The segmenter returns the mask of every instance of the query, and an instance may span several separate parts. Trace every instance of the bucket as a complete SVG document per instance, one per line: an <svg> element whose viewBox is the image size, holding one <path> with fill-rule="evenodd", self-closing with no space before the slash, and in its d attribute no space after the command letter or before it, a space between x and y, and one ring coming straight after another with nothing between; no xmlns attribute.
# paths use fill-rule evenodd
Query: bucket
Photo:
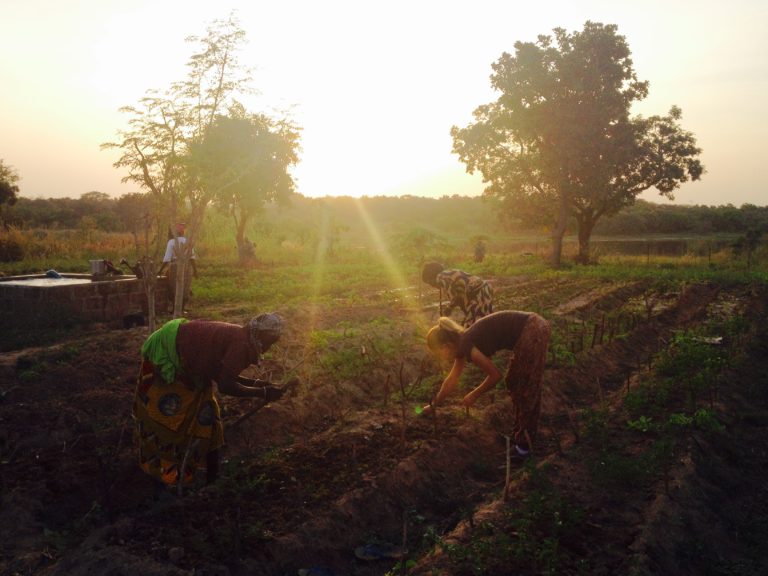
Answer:
<svg viewBox="0 0 768 576"><path fill-rule="evenodd" d="M106 272L106 265L104 259L98 260L90 260L91 274L94 275L104 275Z"/></svg>

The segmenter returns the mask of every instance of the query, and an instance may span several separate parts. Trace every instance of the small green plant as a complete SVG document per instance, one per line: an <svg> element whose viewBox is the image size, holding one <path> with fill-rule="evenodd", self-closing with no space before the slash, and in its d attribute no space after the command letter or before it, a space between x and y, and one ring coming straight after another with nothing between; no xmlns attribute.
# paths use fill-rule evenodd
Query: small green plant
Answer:
<svg viewBox="0 0 768 576"><path fill-rule="evenodd" d="M243 534L243 538L245 541L266 542L273 540L275 536L273 532L259 520L254 520L245 525L242 530Z"/></svg>
<svg viewBox="0 0 768 576"><path fill-rule="evenodd" d="M682 413L674 413L669 416L668 422L670 426L678 428L687 428L692 424L694 420L692 417Z"/></svg>
<svg viewBox="0 0 768 576"><path fill-rule="evenodd" d="M43 541L47 547L49 547L59 552L64 552L68 550L72 543L73 539L71 533L43 528Z"/></svg>
<svg viewBox="0 0 768 576"><path fill-rule="evenodd" d="M615 451L605 450L589 458L588 465L591 477L596 485L603 488L621 491L625 491L645 486L648 481L658 469L650 452L646 452L639 454L626 455Z"/></svg>
<svg viewBox="0 0 768 576"><path fill-rule="evenodd" d="M586 408L582 413L582 418L584 425L584 430L585 438L589 439L593 439L603 447L607 444L608 421L609 415L608 410L603 408Z"/></svg>
<svg viewBox="0 0 768 576"><path fill-rule="evenodd" d="M656 431L659 427L653 422L652 418L643 415L636 420L629 420L627 423L630 429L642 432L644 433Z"/></svg>
<svg viewBox="0 0 768 576"><path fill-rule="evenodd" d="M703 430L721 433L725 431L725 426L719 421L711 410L702 407L701 409L697 410L693 416L693 422L696 428Z"/></svg>
<svg viewBox="0 0 768 576"><path fill-rule="evenodd" d="M553 339L549 347L549 361L556 366L575 366L577 358L575 353L569 349L567 345L560 341Z"/></svg>
<svg viewBox="0 0 768 576"><path fill-rule="evenodd" d="M644 381L633 389L628 392L625 398L624 407L627 411L631 419L636 419L644 415L651 417L658 417L662 416L668 405L673 387L675 383L670 379L662 379L658 380Z"/></svg>
<svg viewBox="0 0 768 576"><path fill-rule="evenodd" d="M43 367L41 366L23 370L19 372L18 377L21 382L26 383L32 382L40 378Z"/></svg>
<svg viewBox="0 0 768 576"><path fill-rule="evenodd" d="M660 357L656 370L659 375L673 379L681 384L688 397L691 408L695 408L698 400L706 392L712 400L717 377L728 364L728 360L726 350L719 346L713 345L709 337L695 332L685 332L676 334L668 351Z"/></svg>
<svg viewBox="0 0 768 576"><path fill-rule="evenodd" d="M402 561L398 561L392 568L385 573L385 576L399 576L404 573L408 574L408 571L416 566L416 561L412 559L406 560L404 566Z"/></svg>
<svg viewBox="0 0 768 576"><path fill-rule="evenodd" d="M470 541L465 544L446 544L432 533L432 539L443 547L453 564L451 572L455 573L483 575L488 574L531 573L553 575L558 574L568 559L563 543L577 535L583 520L583 511L571 504L561 492L549 481L546 468L540 469L532 467L530 471L529 485L522 502L508 508L502 518L495 523L485 522L475 527Z"/></svg>
<svg viewBox="0 0 768 576"><path fill-rule="evenodd" d="M412 388L410 397L420 402L429 402L437 389L443 380L443 375L440 373L425 376L420 383Z"/></svg>

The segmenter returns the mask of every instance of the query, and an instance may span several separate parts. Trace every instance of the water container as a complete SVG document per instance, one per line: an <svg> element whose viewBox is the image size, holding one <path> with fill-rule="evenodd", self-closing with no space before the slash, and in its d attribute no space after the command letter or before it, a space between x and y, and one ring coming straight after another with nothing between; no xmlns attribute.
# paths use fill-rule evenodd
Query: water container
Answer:
<svg viewBox="0 0 768 576"><path fill-rule="evenodd" d="M92 275L102 275L106 274L106 265L104 259L98 260L90 260L91 272Z"/></svg>

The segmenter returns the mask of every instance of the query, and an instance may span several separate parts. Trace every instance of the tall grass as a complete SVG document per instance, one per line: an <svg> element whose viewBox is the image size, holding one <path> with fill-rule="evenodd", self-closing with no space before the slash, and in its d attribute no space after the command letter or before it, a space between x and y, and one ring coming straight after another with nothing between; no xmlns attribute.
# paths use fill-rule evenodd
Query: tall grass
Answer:
<svg viewBox="0 0 768 576"><path fill-rule="evenodd" d="M95 230L22 230L12 227L0 233L0 241L10 242L18 246L23 257L20 261L0 262L0 272L7 274L28 274L41 272L52 268L62 272L72 272L83 273L90 272L89 259L107 259L117 264L122 257L135 258L136 250L132 235L125 233L108 233Z"/></svg>

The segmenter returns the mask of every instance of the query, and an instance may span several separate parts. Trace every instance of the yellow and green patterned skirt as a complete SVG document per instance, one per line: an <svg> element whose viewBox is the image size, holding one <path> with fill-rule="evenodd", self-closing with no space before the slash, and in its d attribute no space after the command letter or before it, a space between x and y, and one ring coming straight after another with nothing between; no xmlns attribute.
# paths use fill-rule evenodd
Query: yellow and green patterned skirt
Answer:
<svg viewBox="0 0 768 576"><path fill-rule="evenodd" d="M149 360L143 359L134 398L133 415L135 423L134 438L139 450L139 465L145 472L168 485L177 485L183 471L183 484L193 481L195 471L205 467L207 453L223 446L223 428L219 406L213 394L212 385L195 386L190 378L179 371L172 382L168 383L161 377L159 369Z"/></svg>

